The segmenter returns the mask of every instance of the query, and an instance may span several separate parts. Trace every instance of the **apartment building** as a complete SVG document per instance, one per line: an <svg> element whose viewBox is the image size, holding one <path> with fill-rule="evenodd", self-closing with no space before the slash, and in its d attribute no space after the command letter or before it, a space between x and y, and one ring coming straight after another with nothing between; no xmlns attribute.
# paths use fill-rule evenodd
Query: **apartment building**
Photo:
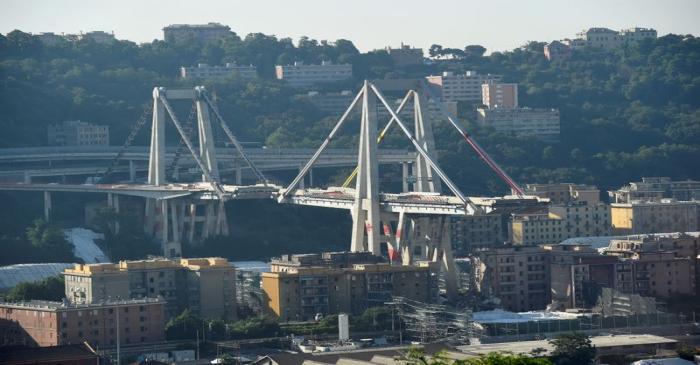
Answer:
<svg viewBox="0 0 700 365"><path fill-rule="evenodd" d="M234 75L242 79L248 80L256 78L258 76L256 67L252 65L246 66L233 63L227 63L222 66L211 66L200 62L197 66L191 67L181 67L180 72L181 79L222 79L230 77Z"/></svg>
<svg viewBox="0 0 700 365"><path fill-rule="evenodd" d="M195 42L206 43L220 40L228 38L233 34L230 27L217 23L211 22L206 24L173 24L163 28L164 38L165 42L172 43Z"/></svg>
<svg viewBox="0 0 700 365"><path fill-rule="evenodd" d="M569 58L571 56L572 50L570 46L559 41L556 40L549 43L544 46L544 55L547 60L550 61Z"/></svg>
<svg viewBox="0 0 700 365"><path fill-rule="evenodd" d="M400 67L419 65L423 64L423 50L420 48L414 48L408 45L401 43L400 48L393 48L387 47L385 49L391 58L395 66Z"/></svg>
<svg viewBox="0 0 700 365"><path fill-rule="evenodd" d="M187 308L204 318L217 318L236 319L236 307L235 268L224 258L205 258L172 260L162 258L136 261L121 261L117 264L76 264L74 268L64 271L66 297L71 303L86 304L107 300L133 298L164 298L167 302L165 310L167 318L174 317Z"/></svg>
<svg viewBox="0 0 700 365"><path fill-rule="evenodd" d="M333 115L340 115L345 112L352 102L356 94L349 90L344 90L340 92L328 92L310 91L306 94L300 96L300 98L306 100L317 107L320 111Z"/></svg>
<svg viewBox="0 0 700 365"><path fill-rule="evenodd" d="M653 39L657 38L657 31L650 28L630 28L617 31L601 27L593 27L578 33L577 34L577 39L581 41L582 45L601 48L615 48L628 43L635 42L645 39Z"/></svg>
<svg viewBox="0 0 700 365"><path fill-rule="evenodd" d="M587 244L555 244L553 245L542 245L543 249L549 252L550 258L551 281L550 285L552 305L553 309L562 310L576 308L589 308L595 305L599 297L598 288L602 287L615 288L615 269L619 260L615 257L602 255Z"/></svg>
<svg viewBox="0 0 700 365"><path fill-rule="evenodd" d="M511 220L509 224L510 240L513 245L526 246L530 246L551 243L557 243L568 238L565 227L565 222L562 218L547 212L521 212L511 214Z"/></svg>
<svg viewBox="0 0 700 365"><path fill-rule="evenodd" d="M437 281L435 277L433 264L427 262L412 266L392 266L365 252L335 252L331 253L300 255L285 255L271 262L271 272L262 273L262 288L267 302L266 309L283 321L312 320L318 314L350 313L359 314L370 307L383 305L395 295L423 302L434 302L437 297Z"/></svg>
<svg viewBox="0 0 700 365"><path fill-rule="evenodd" d="M611 223L613 233L619 235L653 233L680 232L691 232L698 231L699 221L699 201L679 201L672 199L662 199L658 201L633 201L629 203L611 203Z"/></svg>
<svg viewBox="0 0 700 365"><path fill-rule="evenodd" d="M503 214L495 214L451 217L451 235L453 251L456 256L466 256L474 252L488 249L502 245L508 240L507 223Z"/></svg>
<svg viewBox="0 0 700 365"><path fill-rule="evenodd" d="M509 83L489 82L481 85L482 89L482 103L490 109L495 108L514 108L518 107L518 83Z"/></svg>
<svg viewBox="0 0 700 365"><path fill-rule="evenodd" d="M700 200L700 181L689 180L681 181L673 181L668 177L642 177L642 182L631 182L626 186L614 191L609 191L610 198L616 203L630 203L634 201L658 201L665 198L675 199L681 201Z"/></svg>
<svg viewBox="0 0 700 365"><path fill-rule="evenodd" d="M700 283L700 235L696 232L691 233L677 233L628 236L622 239L613 239L604 252L609 255L626 258L628 259L633 258L640 253L648 253L669 252L673 253L676 258L685 258L689 259L691 271L689 283L694 283L696 293L698 293L697 283Z"/></svg>
<svg viewBox="0 0 700 365"><path fill-rule="evenodd" d="M456 75L452 72L445 72L441 75L431 76L426 77L426 80L437 89L443 101L452 101L456 102L461 101L475 104L479 104L483 102L482 87L483 84L493 82L501 82L502 75L479 74L475 71L468 71L461 75Z"/></svg>
<svg viewBox="0 0 700 365"><path fill-rule="evenodd" d="M550 302L550 268L548 252L537 246L508 246L481 252L475 257L473 266L476 289L484 295L500 299L500 303L504 309L517 312L524 311L545 309Z"/></svg>
<svg viewBox="0 0 700 365"><path fill-rule="evenodd" d="M283 80L290 86L298 88L304 88L319 84L342 81L346 80L352 77L352 64L340 64L336 65L329 61L324 61L319 65L306 65L301 62L296 62L292 65L279 65L275 66L276 70L276 79Z"/></svg>
<svg viewBox="0 0 700 365"><path fill-rule="evenodd" d="M65 121L61 123L47 126L48 144L51 146L105 146L109 145L109 127L105 125L97 125L84 122L79 120L75 121Z"/></svg>
<svg viewBox="0 0 700 365"><path fill-rule="evenodd" d="M608 236L611 232L611 226L610 205L600 202L593 204L586 204L583 200L582 202L572 203L565 205L551 205L549 208L549 214L560 219L563 221L564 234L562 238L579 237L585 237Z"/></svg>
<svg viewBox="0 0 700 365"><path fill-rule="evenodd" d="M600 191L596 186L580 184L566 183L553 183L551 184L526 184L524 188L526 195L533 195L541 198L545 198L549 199L551 204L564 205L581 202L591 205L600 203Z"/></svg>
<svg viewBox="0 0 700 365"><path fill-rule="evenodd" d="M500 133L511 135L518 137L534 137L546 140L558 140L560 133L560 117L558 109L507 108L496 108L492 109L482 108L477 108L477 123L483 127L489 127Z"/></svg>
<svg viewBox="0 0 700 365"><path fill-rule="evenodd" d="M587 244L542 245L544 249L550 252L552 303L554 308L562 309L577 308L589 308L595 305L600 298L602 288L610 288L620 293L638 295L643 297L666 298L676 294L696 294L698 275L697 267L698 237L682 234L673 235L632 236L621 239L612 240L602 255Z"/></svg>
<svg viewBox="0 0 700 365"><path fill-rule="evenodd" d="M118 338L122 346L160 342L165 340L165 331L164 300L159 298L144 298L140 299L100 301L88 304L79 304L64 302L35 301L11 303L7 302L0 302L0 346L24 345L42 347L88 343L99 348L111 348L116 346Z"/></svg>

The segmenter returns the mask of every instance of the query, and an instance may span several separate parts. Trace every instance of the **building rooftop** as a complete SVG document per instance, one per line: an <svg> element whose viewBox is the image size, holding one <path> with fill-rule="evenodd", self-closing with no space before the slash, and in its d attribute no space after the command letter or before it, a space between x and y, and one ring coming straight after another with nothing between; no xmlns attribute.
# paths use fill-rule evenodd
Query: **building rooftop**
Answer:
<svg viewBox="0 0 700 365"><path fill-rule="evenodd" d="M21 365L41 363L54 363L58 364L73 361L77 362L81 360L90 360L94 361L98 359L96 352L87 344L78 344L76 345L71 345L44 347L10 347L0 348L0 363L8 365Z"/></svg>
<svg viewBox="0 0 700 365"><path fill-rule="evenodd" d="M39 263L37 264L20 264L0 267L0 291L8 290L21 283L26 282L36 282L50 277L57 276L64 270L73 266L71 263Z"/></svg>
<svg viewBox="0 0 700 365"><path fill-rule="evenodd" d="M532 349L539 348L545 349L549 352L553 351L553 347L548 340L540 340L538 341L527 341L500 343L495 343L463 346L457 347L461 352L452 352L448 353L449 358L461 359L488 354L491 352L511 352L517 354L529 354ZM624 346L667 344L672 344L678 342L675 340L659 336L647 334L642 334L638 335L629 335L599 336L591 337L592 345L598 348L606 348Z"/></svg>
<svg viewBox="0 0 700 365"><path fill-rule="evenodd" d="M177 29L198 28L219 28L228 30L232 29L230 27L216 22L208 22L210 23L202 24L172 24L165 27L163 29Z"/></svg>
<svg viewBox="0 0 700 365"><path fill-rule="evenodd" d="M67 300L62 302L52 301L46 301L36 300L20 302L10 302L0 301L0 307L23 309L32 309L50 311L55 311L65 309L87 309L103 307L108 307L126 305L150 304L165 303L165 300L161 298L140 298L138 299L113 299L101 301L95 301L89 304L81 304L69 302Z"/></svg>

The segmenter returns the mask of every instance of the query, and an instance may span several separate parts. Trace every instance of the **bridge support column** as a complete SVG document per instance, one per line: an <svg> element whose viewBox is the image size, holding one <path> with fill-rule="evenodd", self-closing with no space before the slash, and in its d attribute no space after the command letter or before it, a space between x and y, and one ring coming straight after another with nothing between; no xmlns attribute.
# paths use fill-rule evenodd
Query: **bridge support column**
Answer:
<svg viewBox="0 0 700 365"><path fill-rule="evenodd" d="M409 182L408 182L410 167L408 162L402 162L402 192L409 192Z"/></svg>
<svg viewBox="0 0 700 365"><path fill-rule="evenodd" d="M28 171L25 171L24 174L24 183L29 184L31 184L32 180L32 178Z"/></svg>
<svg viewBox="0 0 700 365"><path fill-rule="evenodd" d="M241 167L236 167L235 170L235 181L236 185L241 186L242 184L242 174L243 172Z"/></svg>
<svg viewBox="0 0 700 365"><path fill-rule="evenodd" d="M356 179L356 193L354 205L352 209L353 224L351 246L351 251L369 251L376 256L381 254L379 231L380 227L378 166L377 157L377 123L376 96L370 88L369 83L365 81L362 97L363 98L358 163L358 173Z"/></svg>
<svg viewBox="0 0 700 365"><path fill-rule="evenodd" d="M51 192L47 191L44 191L44 219L47 223L51 221L52 211L52 205Z"/></svg>
<svg viewBox="0 0 700 365"><path fill-rule="evenodd" d="M300 181L299 182L299 189L305 189L305 177L302 177ZM301 165L300 164L299 169L300 174L303 169L303 165Z"/></svg>
<svg viewBox="0 0 700 365"><path fill-rule="evenodd" d="M117 213L116 217L116 221L114 223L114 231L117 235L120 231L119 215L117 214L120 212L119 199L119 195L114 194L112 193L108 193L107 196L107 201L108 207L113 209L115 213Z"/></svg>
<svg viewBox="0 0 700 365"><path fill-rule="evenodd" d="M136 166L133 160L129 160L129 181L131 182L135 182L136 178Z"/></svg>
<svg viewBox="0 0 700 365"><path fill-rule="evenodd" d="M154 102L150 150L149 165L148 184L153 185L160 185L165 184L165 169L166 165L165 144L165 108L159 97L161 92L166 92L161 88L154 88L153 95Z"/></svg>
<svg viewBox="0 0 700 365"><path fill-rule="evenodd" d="M220 178L212 130L211 126L209 109L206 102L201 94L202 91L197 87L195 90L195 102L197 110L197 118L199 142L199 154L202 161L207 168L212 179L218 182ZM202 181L207 182L206 176L202 175Z"/></svg>
<svg viewBox="0 0 700 365"><path fill-rule="evenodd" d="M415 139L426 152L430 158L436 161L435 144L430 118L428 111L428 100L424 91L414 93ZM418 154L414 168L414 174L416 181L414 184L414 190L422 192L441 192L441 183L439 178L435 178L431 166L423 155Z"/></svg>

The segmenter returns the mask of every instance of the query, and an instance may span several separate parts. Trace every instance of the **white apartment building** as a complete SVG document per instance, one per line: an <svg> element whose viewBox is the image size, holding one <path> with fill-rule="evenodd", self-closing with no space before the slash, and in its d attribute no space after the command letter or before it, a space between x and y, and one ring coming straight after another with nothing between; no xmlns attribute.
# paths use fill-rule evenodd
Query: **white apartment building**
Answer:
<svg viewBox="0 0 700 365"><path fill-rule="evenodd" d="M214 41L228 37L232 35L230 27L217 23L211 23L204 24L173 24L163 28L164 36L164 40L169 43L177 43L189 41L207 42Z"/></svg>
<svg viewBox="0 0 700 365"><path fill-rule="evenodd" d="M477 108L477 123L483 127L490 127L501 133L508 134L520 137L532 136L547 140L558 140L560 132L560 117L558 109L507 108L495 108L493 109Z"/></svg>
<svg viewBox="0 0 700 365"><path fill-rule="evenodd" d="M312 86L316 84L341 81L346 80L352 77L352 64L334 64L328 61L324 61L321 65L306 65L301 62L296 62L292 65L276 65L276 75L277 79L286 81L290 86L302 88Z"/></svg>
<svg viewBox="0 0 700 365"><path fill-rule="evenodd" d="M429 83L433 85L439 90L444 101L462 101L477 104L481 103L483 99L482 94L482 84L492 82L499 82L503 76L487 74L485 75L479 74L475 71L468 71L462 75L456 75L451 72L445 72L441 75L435 76L427 76L426 78Z"/></svg>
<svg viewBox="0 0 700 365"><path fill-rule="evenodd" d="M514 108L518 107L518 83L504 83L490 82L481 85L482 89L482 103L489 108Z"/></svg>
<svg viewBox="0 0 700 365"><path fill-rule="evenodd" d="M228 77L232 75L236 75L247 80L257 78L257 71L256 67L252 65L246 66L238 65L234 63L227 63L223 66L211 66L200 62L197 66L191 67L181 67L181 77L187 79L193 78L200 79L219 79Z"/></svg>

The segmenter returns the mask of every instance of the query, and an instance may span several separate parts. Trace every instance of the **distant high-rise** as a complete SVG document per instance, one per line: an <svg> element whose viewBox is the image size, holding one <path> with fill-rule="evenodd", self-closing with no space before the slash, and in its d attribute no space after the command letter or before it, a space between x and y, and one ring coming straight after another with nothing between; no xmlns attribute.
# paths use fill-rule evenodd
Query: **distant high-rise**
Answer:
<svg viewBox="0 0 700 365"><path fill-rule="evenodd" d="M232 35L231 28L221 24L212 22L205 24L175 24L167 26L163 28L164 36L164 40L169 43L178 43L191 41L195 41L204 43L223 39Z"/></svg>

